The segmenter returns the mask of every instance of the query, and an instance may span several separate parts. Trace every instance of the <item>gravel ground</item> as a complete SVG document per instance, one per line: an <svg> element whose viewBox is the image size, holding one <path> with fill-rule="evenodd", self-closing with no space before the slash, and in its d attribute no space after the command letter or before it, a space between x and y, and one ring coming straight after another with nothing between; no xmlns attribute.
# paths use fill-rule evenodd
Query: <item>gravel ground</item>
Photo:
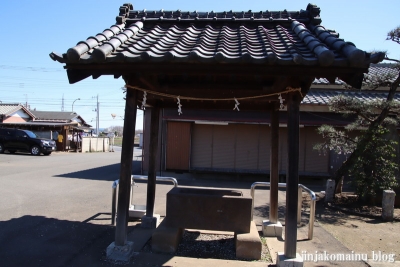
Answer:
<svg viewBox="0 0 400 267"><path fill-rule="evenodd" d="M211 258L215 259L238 260L244 260L236 258L235 246L234 239L234 235L210 234L206 234L198 232L185 231L183 235L182 239L175 254L174 255L176 256L198 258ZM261 260L259 261L266 262L271 262L271 258L267 247L262 237L261 239L263 244ZM151 249L151 238L146 244L142 250L142 252L153 253Z"/></svg>
<svg viewBox="0 0 400 267"><path fill-rule="evenodd" d="M397 219L392 222L383 222L380 217L366 216L362 214L360 215L326 207L320 211L320 216L317 217L317 221L338 240L348 248L357 253L367 253L369 258L371 258L373 251L380 251L385 254L395 254L395 258L398 262L400 258L400 209L395 209L395 218Z"/></svg>
<svg viewBox="0 0 400 267"><path fill-rule="evenodd" d="M351 194L344 194L341 196L337 196L334 202L329 204L324 205L322 198L320 203L317 204L316 221L326 230L350 250L356 253L368 254L368 259L372 258L373 253L381 252L384 254L394 254L396 262L400 260L400 208L394 210L394 222L384 222L381 217L382 208L378 206L369 206L360 204L355 196Z"/></svg>

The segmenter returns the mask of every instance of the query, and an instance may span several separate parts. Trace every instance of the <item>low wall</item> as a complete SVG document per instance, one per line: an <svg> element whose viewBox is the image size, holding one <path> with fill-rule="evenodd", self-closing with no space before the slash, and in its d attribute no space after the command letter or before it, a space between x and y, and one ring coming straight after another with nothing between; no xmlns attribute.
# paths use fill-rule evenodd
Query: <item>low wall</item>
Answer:
<svg viewBox="0 0 400 267"><path fill-rule="evenodd" d="M110 142L108 137L103 138L101 137L83 137L82 140L82 153L89 152L108 152L110 149Z"/></svg>

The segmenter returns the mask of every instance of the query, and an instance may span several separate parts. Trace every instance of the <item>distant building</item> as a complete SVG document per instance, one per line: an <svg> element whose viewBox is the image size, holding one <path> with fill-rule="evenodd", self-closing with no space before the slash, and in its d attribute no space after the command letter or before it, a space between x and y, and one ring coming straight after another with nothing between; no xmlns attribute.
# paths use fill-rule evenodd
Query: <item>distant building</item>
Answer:
<svg viewBox="0 0 400 267"><path fill-rule="evenodd" d="M43 111L31 110L20 104L14 103L0 103L0 127L27 129L32 131L41 137L57 140L58 150L64 151L71 147L71 143L68 137L78 132L91 132L92 130L91 125L87 124L85 120L78 114L74 112Z"/></svg>

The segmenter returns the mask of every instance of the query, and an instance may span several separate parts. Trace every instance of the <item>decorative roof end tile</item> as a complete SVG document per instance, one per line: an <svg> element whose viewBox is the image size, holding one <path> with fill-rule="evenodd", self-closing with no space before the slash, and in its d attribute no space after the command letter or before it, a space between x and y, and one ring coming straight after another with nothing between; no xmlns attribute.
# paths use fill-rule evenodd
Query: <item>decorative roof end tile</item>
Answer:
<svg viewBox="0 0 400 267"><path fill-rule="evenodd" d="M319 25L322 21L320 17L320 8L317 6L313 4L308 4L306 11L308 14L308 16L312 24L317 25Z"/></svg>
<svg viewBox="0 0 400 267"><path fill-rule="evenodd" d="M58 54L58 53L53 52L48 55L55 61L57 61L61 63L66 63L66 61L63 56L63 55Z"/></svg>
<svg viewBox="0 0 400 267"><path fill-rule="evenodd" d="M368 62L368 63L372 63L375 64L380 62L384 60L386 55L386 53L382 52L377 52L373 53L367 53L366 55Z"/></svg>
<svg viewBox="0 0 400 267"><path fill-rule="evenodd" d="M116 17L116 22L117 24L121 24L125 23L126 19L128 18L129 14L130 11L133 10L133 5L129 3L127 3L120 7L119 11L119 16Z"/></svg>

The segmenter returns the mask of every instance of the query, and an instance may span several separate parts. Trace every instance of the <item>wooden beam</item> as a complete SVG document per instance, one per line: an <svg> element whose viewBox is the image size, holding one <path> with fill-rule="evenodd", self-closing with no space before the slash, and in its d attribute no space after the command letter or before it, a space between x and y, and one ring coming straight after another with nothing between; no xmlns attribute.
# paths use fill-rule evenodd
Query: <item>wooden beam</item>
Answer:
<svg viewBox="0 0 400 267"><path fill-rule="evenodd" d="M159 86L155 83L157 82L153 80L155 79L146 79L145 77L141 76L139 77L139 81L143 84L145 88L148 88L153 91L159 91Z"/></svg>
<svg viewBox="0 0 400 267"><path fill-rule="evenodd" d="M279 172L279 109L278 105L274 105L274 107L271 111L271 134L270 138L271 143L270 152L270 202L269 219L270 223L274 223L274 224L278 222L278 194Z"/></svg>
<svg viewBox="0 0 400 267"><path fill-rule="evenodd" d="M129 215L131 180L133 153L135 131L137 107L136 108L137 91L128 89L126 95L125 114L124 118L123 139L121 155L121 165L119 183L117 217L116 225L115 244L117 246L125 246L127 239L127 230Z"/></svg>
<svg viewBox="0 0 400 267"><path fill-rule="evenodd" d="M288 162L288 169L286 179L286 204L285 227L285 236L284 253L287 258L296 258L297 238L297 230L298 188L299 176L298 178L299 162L299 108L301 99L299 93L295 93L287 96L286 98L288 102L287 109L287 114L288 144L287 148Z"/></svg>
<svg viewBox="0 0 400 267"><path fill-rule="evenodd" d="M256 75L263 77L267 76L272 77L277 75L294 76L302 76L325 77L338 76L347 74L351 76L357 73L368 73L368 67L352 67L334 66L326 67L314 66L288 65L238 64L219 64L217 63L203 64L179 63L167 62L148 63L142 62L137 62L133 63L105 64L67 64L64 68L69 69L83 70L88 71L90 76L94 72L101 71L104 75L111 74L134 75L138 73L145 75L156 75L160 74L167 75L181 75L185 72L188 76L210 74L213 76L218 75L230 75L234 72L236 77L244 76L253 77Z"/></svg>
<svg viewBox="0 0 400 267"><path fill-rule="evenodd" d="M152 108L147 110L151 110L150 136L149 149L149 167L148 176L147 191L146 214L147 217L154 217L154 208L156 188L156 180L157 158L158 146L159 132L159 128L160 108L157 104Z"/></svg>
<svg viewBox="0 0 400 267"><path fill-rule="evenodd" d="M235 106L235 102L233 99L230 101L211 101L181 100L183 114L187 110L199 109L204 110L204 109L221 110L230 110L233 112L239 112L237 111L232 111ZM270 108L268 105L272 102L277 102L277 96L273 99L257 100L240 100L239 103L240 103L239 107L240 111L244 110L248 111L263 110L269 110ZM165 98L162 100L160 100L160 108L177 109L177 99ZM147 94L147 105L151 107L155 105L157 99L152 99ZM141 104L139 100L138 105Z"/></svg>

